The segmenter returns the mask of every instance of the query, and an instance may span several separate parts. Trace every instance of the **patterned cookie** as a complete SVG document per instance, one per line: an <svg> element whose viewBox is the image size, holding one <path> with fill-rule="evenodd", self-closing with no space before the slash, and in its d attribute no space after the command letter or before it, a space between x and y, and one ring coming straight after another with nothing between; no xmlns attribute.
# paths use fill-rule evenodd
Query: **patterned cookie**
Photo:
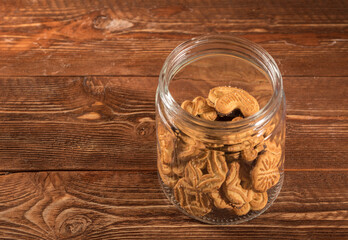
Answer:
<svg viewBox="0 0 348 240"><path fill-rule="evenodd" d="M266 150L271 153L277 156L280 156L282 153L281 145L276 142L275 140L268 140L265 142L266 146Z"/></svg>
<svg viewBox="0 0 348 240"><path fill-rule="evenodd" d="M209 153L207 161L207 170L208 174L203 175L198 185L198 188L203 192L211 192L215 190L219 189L225 180L228 169L226 161L224 156L221 152L215 151L209 151Z"/></svg>
<svg viewBox="0 0 348 240"><path fill-rule="evenodd" d="M173 187L174 187L178 180L178 176L174 174L171 170L171 167L159 161L157 161L157 165L159 174L164 184L172 188Z"/></svg>
<svg viewBox="0 0 348 240"><path fill-rule="evenodd" d="M249 191L249 195L251 196L251 199L249 203L250 205L250 209L253 210L257 211L263 209L266 205L268 200L268 196L266 192L261 193L253 191L252 186L252 182L250 174L251 169L253 169L249 165L241 163L240 166L240 170L239 175L241 180L241 184L242 188Z"/></svg>
<svg viewBox="0 0 348 240"><path fill-rule="evenodd" d="M226 197L230 202L230 203L233 207L234 212L238 215L244 215L248 213L250 211L251 207L249 203L252 200L253 192L243 188L241 185L241 180L239 170L240 172L240 164L237 162L232 162L230 165L230 171L228 176L224 184L224 190Z"/></svg>
<svg viewBox="0 0 348 240"><path fill-rule="evenodd" d="M192 215L200 217L205 215L211 211L212 207L211 201L207 193L202 193L197 186L202 176L202 172L199 168L195 168L189 161L185 169L185 176L178 181L174 188L174 194L175 198L179 203L182 208Z"/></svg>
<svg viewBox="0 0 348 240"><path fill-rule="evenodd" d="M194 116L198 116L204 119L208 120L213 121L217 118L217 114L214 108L210 107L208 104L206 99L202 97L198 96L200 97L197 97L192 101L187 100L182 103L181 106L183 109L189 113Z"/></svg>
<svg viewBox="0 0 348 240"><path fill-rule="evenodd" d="M268 200L268 196L267 192L260 193L256 192L254 192L252 199L250 202L251 209L257 211L263 209L267 204Z"/></svg>
<svg viewBox="0 0 348 240"><path fill-rule="evenodd" d="M262 141L259 143L258 144L256 140L256 144L255 146L251 145L250 147L246 148L245 149L241 151L241 159L246 163L251 164L257 157L259 153L259 152L263 151L265 147L264 146L264 142Z"/></svg>
<svg viewBox="0 0 348 240"><path fill-rule="evenodd" d="M212 103L213 103L217 112L223 115L227 115L236 109L239 109L242 113L245 118L252 115L259 111L259 105L256 99L247 92L241 89L229 87L217 87L210 90L208 98L210 102L209 104L211 107Z"/></svg>
<svg viewBox="0 0 348 240"><path fill-rule="evenodd" d="M216 101L223 96L228 94L232 92L233 92L234 88L225 86L219 86L221 87L216 87L211 89L209 92L207 101L208 103L211 107L215 107Z"/></svg>
<svg viewBox="0 0 348 240"><path fill-rule="evenodd" d="M243 151L243 150L255 148L257 145L261 144L264 138L262 137L264 136L252 136L251 133L253 132L249 131L248 130L249 135L246 134L248 133L242 134L244 135L243 137L241 136L238 142L236 137L236 141L234 144L226 145L226 146L221 149L228 152L236 152Z"/></svg>
<svg viewBox="0 0 348 240"><path fill-rule="evenodd" d="M175 160L173 164L173 170L177 175L182 176L184 175L184 170L186 166L189 161L195 161L196 164L203 164L204 166L205 157L206 159L208 153L205 149L205 145L201 142L182 134L179 134L177 138L176 145L176 152L177 152Z"/></svg>
<svg viewBox="0 0 348 240"><path fill-rule="evenodd" d="M218 189L209 193L209 195L213 201L215 207L221 209L233 209L233 208L227 199L226 201Z"/></svg>
<svg viewBox="0 0 348 240"><path fill-rule="evenodd" d="M253 189L259 192L264 192L266 191L276 184L277 184L280 178L280 173L278 167L280 157L271 153L271 152L266 150L263 154L259 155L257 159L256 164L251 172L252 179Z"/></svg>
<svg viewBox="0 0 348 240"><path fill-rule="evenodd" d="M157 149L159 158L159 161L157 162L159 174L164 184L170 187L174 186L178 180L178 178L172 170L173 158L174 147L173 138L172 134L166 129L162 123L158 123L157 129L158 139L159 145Z"/></svg>

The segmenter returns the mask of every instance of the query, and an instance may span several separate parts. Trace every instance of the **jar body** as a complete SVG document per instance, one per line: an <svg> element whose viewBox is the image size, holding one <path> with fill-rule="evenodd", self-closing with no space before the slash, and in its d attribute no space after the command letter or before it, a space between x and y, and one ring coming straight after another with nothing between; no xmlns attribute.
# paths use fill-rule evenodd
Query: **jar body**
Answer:
<svg viewBox="0 0 348 240"><path fill-rule="evenodd" d="M224 123L211 125L205 121L200 125L199 119L189 118L185 112L178 110L173 112L175 102L168 101L169 86L174 73L168 80L163 74L159 81L164 81L164 88L158 87L156 97L157 150L158 154L157 163L159 178L164 192L170 201L186 214L200 221L213 224L235 224L249 220L264 212L273 202L279 194L284 177L285 121L285 98L281 84L280 86L272 84L279 89L273 89L273 96L277 90L278 98L269 98L274 104L267 104L263 109L264 113L254 119L226 127ZM211 56L213 49L221 49L221 45L217 48L212 47L210 38L207 47ZM247 84L256 86L260 83L256 79ZM191 50L192 55L199 55L202 51L195 52ZM231 38L222 40L230 43ZM236 52L231 51L232 56ZM225 85L224 81L219 85Z"/></svg>

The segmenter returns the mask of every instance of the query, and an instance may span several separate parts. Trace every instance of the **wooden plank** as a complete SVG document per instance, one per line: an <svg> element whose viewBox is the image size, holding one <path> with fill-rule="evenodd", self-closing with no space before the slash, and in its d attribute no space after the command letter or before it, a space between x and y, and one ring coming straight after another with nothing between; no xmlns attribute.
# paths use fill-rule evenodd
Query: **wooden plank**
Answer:
<svg viewBox="0 0 348 240"><path fill-rule="evenodd" d="M154 170L156 166L156 144L155 139L154 120L146 115L135 115L136 121L128 120L105 123L64 123L47 121L47 122L38 121L1 122L0 126L1 132L0 145L1 159L0 157L1 171L51 170L61 169L72 170L87 170L92 169L96 170L125 169ZM288 130L286 142L286 169L307 169L348 168L346 159L347 153L347 122L343 123L339 122L332 124L325 121L293 121L289 120L287 126Z"/></svg>
<svg viewBox="0 0 348 240"><path fill-rule="evenodd" d="M348 114L348 90L347 86L348 82L348 77L313 77L309 78L300 76L296 77L287 77L285 76L283 80L284 84L284 89L286 97L287 113L292 120L298 116L298 119L302 119L307 116L309 118L327 120L334 120L335 118L343 120L343 119L347 120Z"/></svg>
<svg viewBox="0 0 348 240"><path fill-rule="evenodd" d="M260 25L265 22L271 25L282 24L298 24L319 26L332 25L343 25L348 23L346 10L348 7L346 1L336 0L329 3L323 0L315 1L316 0L306 1L302 0L294 2L282 1L273 2L268 0L261 3L253 0L215 1L210 0L198 1L169 0L165 2L157 0L149 2L145 1L127 2L116 0L102 0L97 2L89 0L85 1L78 0L73 2L59 0L49 1L41 0L33 1L6 1L2 0L0 16L3 25L10 24L19 24L24 23L31 24L39 22L51 22L48 20L61 20L75 18L92 11L105 11L110 10L114 16L129 18L136 22L140 20L167 23L169 19L177 23L204 22L212 21L214 23L219 21L227 23L231 21L241 24L245 21L255 19L259 19L263 22L254 22Z"/></svg>
<svg viewBox="0 0 348 240"><path fill-rule="evenodd" d="M96 45L78 47L84 43L59 43L54 47L31 47L24 46L20 43L10 48L6 45L0 49L3 53L0 59L0 76L46 76L50 75L63 76L100 75L157 76L160 71L166 57L178 44L191 38L189 37L184 37L180 40L156 39L150 41L142 39L124 40L97 40ZM335 40L335 35L327 38L320 39L318 45L313 47L309 46L298 45L294 47L289 47L286 39L293 38L296 43L296 36L289 36L281 38L276 34L271 42L275 41L275 43L263 43L263 37L257 35L247 35L246 37L264 47L275 59L283 74L293 76L297 75L306 76L348 76L348 71L346 68L348 43L347 42L348 36ZM31 43L35 43L35 39L27 39ZM318 36L314 36L313 42L317 41ZM321 44L332 44L327 47L322 46ZM68 45L66 50L64 45ZM295 48L295 51L289 50Z"/></svg>
<svg viewBox="0 0 348 240"><path fill-rule="evenodd" d="M72 77L37 77L35 78L0 78L0 170L4 171L73 169L78 170L112 170L125 169L156 170L156 156L154 98L157 78L141 78L141 89L139 77L96 77L92 78ZM307 169L348 168L346 160L348 139L347 134L348 128L346 92L342 87L347 78L297 78L285 78L285 88L288 102L286 162L286 169Z"/></svg>
<svg viewBox="0 0 348 240"><path fill-rule="evenodd" d="M122 17L126 17L135 21L142 20L166 23L169 19L178 23L197 22L207 22L211 20L226 22L234 20L238 23L252 19L260 19L270 24L289 24L336 25L342 25L348 23L346 10L348 6L346 2L341 0L336 0L329 3L323 0L315 1L298 1L294 2L282 1L273 2L268 0L261 3L253 0L215 1L210 0L200 1L196 1L170 0L165 2L156 0L151 2L140 1L134 2L126 2L118 0L84 1L77 1L71 2L59 0L49 1L40 0L32 2L10 2L2 0L1 9L3 24L15 23L23 23L23 19L30 20L29 23L33 23L51 20L50 17L54 20L61 20L75 18L91 11L106 10L110 9L115 16ZM233 14L229 13L228 10L232 10ZM9 20L18 20L13 22ZM207 9L211 9L210 13Z"/></svg>
<svg viewBox="0 0 348 240"><path fill-rule="evenodd" d="M348 233L348 194L345 183L348 179L347 172L290 172L286 173L284 186L278 198L272 207L259 217L249 222L232 227L228 226L213 226L200 223L184 215L172 206L161 191L156 172L116 171L104 172L60 172L18 173L0 176L0 235L3 239L7 238L26 239L60 239L64 238L73 239L119 239L134 238L171 239L175 237L181 239L210 239L212 235L216 239L226 239L232 236L239 239L256 239L262 237L269 239L344 239Z"/></svg>
<svg viewBox="0 0 348 240"><path fill-rule="evenodd" d="M154 109L155 92L158 84L158 76L152 77L92 76L94 77L0 77L0 112L4 121L4 115L10 115L12 120L21 120L20 116L16 116L16 114L27 114L36 115L37 120L59 119L58 116L51 117L51 115L59 115L60 113L77 112L89 107L103 106L103 103L113 109L114 113L139 113L144 112L153 113ZM283 78L287 107L287 113L291 119L298 117L303 119L306 116L315 118L316 117L328 118L333 117L333 119L344 120L348 115L348 99L346 98L348 91L345 86L348 81L348 77L290 77L286 76ZM196 81L195 84L206 84L202 81ZM59 116L61 118L66 117L64 120L68 120L68 115Z"/></svg>
<svg viewBox="0 0 348 240"><path fill-rule="evenodd" d="M91 86L88 79L78 78L62 78L54 79L38 78L34 79L30 78L18 82L7 79L1 81L0 126L1 138L0 142L1 162L7 164L0 169L15 170L34 170L46 168L51 169L91 169L116 169L121 168L154 169L156 156L155 148L154 95L156 85L147 84L146 80L142 81L142 86L147 89L137 89L138 84L128 78L117 79L112 86L106 84L106 89L100 92L97 85Z"/></svg>
<svg viewBox="0 0 348 240"><path fill-rule="evenodd" d="M267 1L260 4L253 1L179 1L165 2L158 1L131 3L127 1L79 1L69 2L61 0L49 1L38 0L34 2L3 2L0 19L0 76L45 76L49 75L66 76L97 75L118 75L157 76L166 57L173 48L183 41L198 35L210 33L230 33L247 38L260 44L275 57L284 75L321 76L348 76L346 65L347 60L348 38L347 30L348 26L348 4L344 1L329 2L325 1L317 1L312 4L305 2L290 3L286 1L279 2Z"/></svg>

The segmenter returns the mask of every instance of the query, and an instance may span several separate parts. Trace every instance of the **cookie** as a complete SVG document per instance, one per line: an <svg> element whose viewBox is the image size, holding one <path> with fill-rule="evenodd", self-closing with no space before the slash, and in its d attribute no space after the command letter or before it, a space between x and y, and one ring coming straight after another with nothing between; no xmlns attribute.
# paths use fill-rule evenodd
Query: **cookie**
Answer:
<svg viewBox="0 0 348 240"><path fill-rule="evenodd" d="M248 149L254 148L262 142L264 138L262 137L264 136L252 136L252 129L250 132L250 130L244 133L239 133L240 137L239 136L239 141L237 136L235 136L235 143L233 144L226 145L221 149L228 152L237 152L242 151ZM231 137L233 136L228 136Z"/></svg>
<svg viewBox="0 0 348 240"><path fill-rule="evenodd" d="M268 140L265 142L266 148L266 150L271 153L277 156L280 156L282 153L281 145L276 142L275 140Z"/></svg>
<svg viewBox="0 0 348 240"><path fill-rule="evenodd" d="M159 161L157 162L159 174L164 184L170 187L174 186L178 180L178 178L172 170L173 160L174 145L173 141L173 137L171 133L165 128L163 124L159 123L157 127L158 140L159 144L157 150L159 158Z"/></svg>
<svg viewBox="0 0 348 240"><path fill-rule="evenodd" d="M176 145L176 156L175 160L173 164L173 169L176 174L180 176L183 176L185 167L188 162L192 160L196 161L197 165L199 163L203 164L204 158L206 158L207 152L205 149L205 145L202 142L194 140L194 139L187 136L188 135L179 134L177 138Z"/></svg>
<svg viewBox="0 0 348 240"><path fill-rule="evenodd" d="M242 113L245 118L252 115L259 111L259 105L256 99L247 92L241 89L229 87L217 87L210 90L208 97L210 104L213 103L216 111L222 115L227 115L236 109L239 109Z"/></svg>
<svg viewBox="0 0 348 240"><path fill-rule="evenodd" d="M200 217L205 215L210 212L212 208L212 204L208 194L201 192L197 186L202 176L202 172L199 168L195 168L189 161L185 169L185 176L178 181L174 188L174 194L175 198L178 202L182 208L192 215Z"/></svg>
<svg viewBox="0 0 348 240"><path fill-rule="evenodd" d="M257 157L260 152L264 150L265 146L264 142L262 140L260 143L256 143L259 141L254 141L255 146L254 147L252 143L248 148L246 148L241 151L241 158L244 162L248 164L252 164L252 163ZM262 138L263 140L263 137Z"/></svg>
<svg viewBox="0 0 348 240"><path fill-rule="evenodd" d="M224 190L226 198L229 200L231 205L232 205L234 212L238 215L244 215L249 212L251 208L249 203L252 199L253 191L249 191L248 189L244 189L241 185L240 170L240 164L237 162L232 162L230 165L230 169L229 174L224 184Z"/></svg>
<svg viewBox="0 0 348 240"><path fill-rule="evenodd" d="M203 192L211 192L215 190L219 189L225 180L228 169L226 161L224 156L221 152L215 151L209 151L208 157L207 160L207 170L208 174L203 175L198 185L198 188Z"/></svg>
<svg viewBox="0 0 348 240"><path fill-rule="evenodd" d="M234 88L225 86L221 86L213 88L212 88L209 92L207 101L209 106L214 107L215 107L216 101L223 96L232 92Z"/></svg>
<svg viewBox="0 0 348 240"><path fill-rule="evenodd" d="M230 121L232 122L236 122L241 120L245 118L238 116L234 118Z"/></svg>
<svg viewBox="0 0 348 240"><path fill-rule="evenodd" d="M178 180L178 176L173 173L171 167L162 163L159 161L158 160L157 165L159 174L164 184L172 188L173 187L174 187Z"/></svg>
<svg viewBox="0 0 348 240"><path fill-rule="evenodd" d="M268 196L267 192L257 193L259 192L254 192L252 199L250 202L251 209L255 211L262 210L267 204L268 200Z"/></svg>
<svg viewBox="0 0 348 240"><path fill-rule="evenodd" d="M219 209L233 209L233 208L229 203L229 201L224 199L219 190L215 190L211 192L210 191L209 195L213 201L214 206Z"/></svg>
<svg viewBox="0 0 348 240"><path fill-rule="evenodd" d="M280 157L276 155L272 154L272 152L266 150L264 153L259 155L256 161L256 164L251 172L252 181L253 187L253 189L259 192L264 192L266 191L276 184L277 184L280 178L280 173L278 168L279 160L280 162Z"/></svg>
<svg viewBox="0 0 348 240"><path fill-rule="evenodd" d="M207 120L213 121L217 118L217 114L214 108L208 105L207 101L205 98L198 96L200 97L197 97L192 101L187 100L182 103L181 106L184 110L191 114L191 115L200 117Z"/></svg>

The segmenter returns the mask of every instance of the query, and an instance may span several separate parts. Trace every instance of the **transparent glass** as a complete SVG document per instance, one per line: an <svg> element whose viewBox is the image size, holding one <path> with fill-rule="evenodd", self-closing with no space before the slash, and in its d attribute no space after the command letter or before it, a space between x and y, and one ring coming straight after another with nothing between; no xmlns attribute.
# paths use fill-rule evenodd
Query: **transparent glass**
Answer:
<svg viewBox="0 0 348 240"><path fill-rule="evenodd" d="M239 38L223 35L211 35L193 39L183 43L173 50L166 60L159 77L159 82L156 95L156 111L158 163L159 178L164 192L170 201L186 214L205 223L218 224L237 224L251 219L261 214L271 205L278 195L282 186L284 175L285 121L285 99L281 74L274 60L264 49L249 41ZM210 89L219 86L228 86L240 88L248 92L257 99L261 109L256 113L239 121L211 121L191 115L180 107L181 103L186 100L191 100L198 96L207 97Z"/></svg>

